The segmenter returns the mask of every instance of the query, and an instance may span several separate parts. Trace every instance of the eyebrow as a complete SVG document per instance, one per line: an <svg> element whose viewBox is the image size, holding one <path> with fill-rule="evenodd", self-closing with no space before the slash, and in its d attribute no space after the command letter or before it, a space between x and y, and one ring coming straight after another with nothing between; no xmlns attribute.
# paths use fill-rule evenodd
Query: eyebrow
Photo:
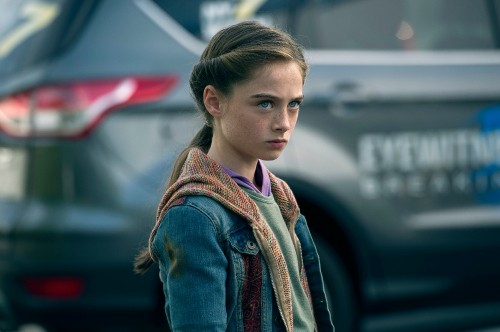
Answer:
<svg viewBox="0 0 500 332"><path fill-rule="evenodd" d="M271 99L275 100L280 99L279 97L269 94L263 93L260 93L249 96L252 98L258 99L263 98ZM291 100L304 99L304 97L303 95L299 95Z"/></svg>

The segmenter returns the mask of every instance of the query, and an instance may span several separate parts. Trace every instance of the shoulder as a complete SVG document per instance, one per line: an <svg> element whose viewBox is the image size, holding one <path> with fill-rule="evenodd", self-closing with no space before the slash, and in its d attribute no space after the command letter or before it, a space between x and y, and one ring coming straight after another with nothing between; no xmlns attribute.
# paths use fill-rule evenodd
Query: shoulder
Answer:
<svg viewBox="0 0 500 332"><path fill-rule="evenodd" d="M173 223L180 222L184 223L185 227L195 227L200 223L209 223L214 229L215 233L223 233L233 226L236 222L240 222L241 217L232 212L221 203L211 197L200 195L188 195L190 196L185 196L172 203L161 220L161 224L168 223Z"/></svg>
<svg viewBox="0 0 500 332"><path fill-rule="evenodd" d="M295 230L298 232L309 232L308 224L307 223L306 218L301 214L300 213L297 221L295 225Z"/></svg>
<svg viewBox="0 0 500 332"><path fill-rule="evenodd" d="M237 215L226 208L219 202L209 197L205 196L192 195L183 197L174 202L168 209L160 221L152 244L153 250L157 256L161 254L162 249L167 238L172 242L187 243L194 241L198 241L202 238L206 240L211 238L214 242L223 243L231 233L244 227L247 223L241 216Z"/></svg>
<svg viewBox="0 0 500 332"><path fill-rule="evenodd" d="M216 211L220 209L219 204L210 198L202 196L184 196L173 202L160 220L153 242L153 249L157 256L161 254L161 250L167 240L174 243L181 242L187 243L195 238L197 233L202 235L207 238L212 237L216 239L220 238L221 231L220 212Z"/></svg>
<svg viewBox="0 0 500 332"><path fill-rule="evenodd" d="M271 184L275 191L277 190L284 193L285 194L290 197L294 197L293 193L286 181L273 174L273 173L268 170L268 173Z"/></svg>
<svg viewBox="0 0 500 332"><path fill-rule="evenodd" d="M178 200L177 204L173 204L169 209L167 213L171 210L176 209L184 209L188 210L192 209L196 210L205 215L209 218L213 219L217 219L228 214L229 212L221 203L214 199L207 196L199 195L191 195L189 196L185 196Z"/></svg>

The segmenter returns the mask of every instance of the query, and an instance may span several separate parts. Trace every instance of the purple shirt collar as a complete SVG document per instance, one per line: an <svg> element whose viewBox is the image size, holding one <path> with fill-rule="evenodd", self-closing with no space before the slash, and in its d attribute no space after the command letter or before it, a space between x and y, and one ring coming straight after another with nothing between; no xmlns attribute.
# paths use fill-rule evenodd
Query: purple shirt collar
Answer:
<svg viewBox="0 0 500 332"><path fill-rule="evenodd" d="M263 163L259 159L258 161L255 173L255 180L258 185L260 185L262 189L260 190L247 178L221 165L222 169L239 185L243 187L247 188L261 194L265 196L271 196L271 188L270 181L267 169Z"/></svg>

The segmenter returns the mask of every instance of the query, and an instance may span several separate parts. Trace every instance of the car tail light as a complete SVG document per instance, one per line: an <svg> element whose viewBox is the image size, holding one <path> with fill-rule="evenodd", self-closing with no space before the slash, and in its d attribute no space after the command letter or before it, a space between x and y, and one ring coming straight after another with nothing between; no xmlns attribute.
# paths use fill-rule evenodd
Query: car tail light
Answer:
<svg viewBox="0 0 500 332"><path fill-rule="evenodd" d="M39 297L55 299L73 299L79 297L82 293L84 289L84 284L83 279L71 277L44 277L42 278L26 278L22 280L22 284L29 293L34 296Z"/></svg>
<svg viewBox="0 0 500 332"><path fill-rule="evenodd" d="M78 138L86 135L92 131L103 117L109 112L125 106L155 101L164 97L177 83L177 78L173 76L159 77L131 77L111 80L91 81L44 86L10 96L0 101L0 129L7 134L16 137L55 137Z"/></svg>

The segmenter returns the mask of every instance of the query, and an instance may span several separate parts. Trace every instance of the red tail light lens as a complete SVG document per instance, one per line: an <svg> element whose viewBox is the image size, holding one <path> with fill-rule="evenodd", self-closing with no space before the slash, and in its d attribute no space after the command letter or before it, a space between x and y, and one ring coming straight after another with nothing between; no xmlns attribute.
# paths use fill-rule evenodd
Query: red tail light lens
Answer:
<svg viewBox="0 0 500 332"><path fill-rule="evenodd" d="M129 105L156 101L164 97L177 84L177 78L172 76L164 77L134 77L101 81L93 81L47 86L14 95L0 101L0 129L9 135L17 137L61 137L76 138L84 136L90 132L108 112Z"/></svg>
<svg viewBox="0 0 500 332"><path fill-rule="evenodd" d="M23 285L28 292L32 295L39 297L55 299L73 299L79 297L82 293L84 289L84 283L82 279L70 277L48 277L46 278L26 278L22 280Z"/></svg>

